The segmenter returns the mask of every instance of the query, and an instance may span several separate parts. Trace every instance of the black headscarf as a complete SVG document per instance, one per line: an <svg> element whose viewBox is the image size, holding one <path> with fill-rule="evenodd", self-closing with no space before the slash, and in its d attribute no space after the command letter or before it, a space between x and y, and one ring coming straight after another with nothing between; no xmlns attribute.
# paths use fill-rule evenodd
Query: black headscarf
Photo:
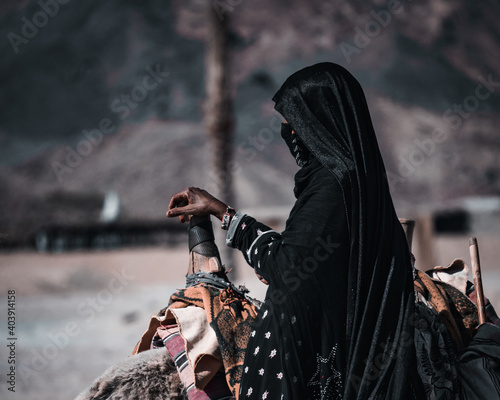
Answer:
<svg viewBox="0 0 500 400"><path fill-rule="evenodd" d="M362 88L354 77L341 66L330 63L321 63L300 70L288 78L273 98L275 109L283 115L310 153L336 180L340 189L330 194L332 204L338 205L336 211L346 217L349 250L346 265L342 266L346 277L345 314L345 343L338 343L343 350L344 375L343 380L343 396L344 400L359 399L406 399L410 392L410 374L414 371L413 328L411 322L414 304L410 257L403 231L394 210L383 163ZM288 229L283 232L283 242L300 245L300 232ZM296 185L316 167L315 162L304 171L299 171ZM301 208L300 195L289 220L294 219L294 211ZM328 200L315 206L327 209L330 205ZM313 226L310 235L315 236Z"/></svg>

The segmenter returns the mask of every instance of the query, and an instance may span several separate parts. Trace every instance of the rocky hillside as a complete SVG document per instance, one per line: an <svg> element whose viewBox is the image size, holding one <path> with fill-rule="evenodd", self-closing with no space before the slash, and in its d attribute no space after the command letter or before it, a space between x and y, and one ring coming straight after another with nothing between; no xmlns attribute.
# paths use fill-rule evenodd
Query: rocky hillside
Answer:
<svg viewBox="0 0 500 400"><path fill-rule="evenodd" d="M203 1L147 2L89 0L44 8L37 1L7 2L0 12L1 52L0 188L2 235L24 235L40 224L63 222L78 224L81 220L97 218L96 209L105 192L112 189L120 194L124 219L162 219L170 194L190 184L210 188L214 181L207 172L210 151L201 121L204 91L203 82L204 41L207 36ZM294 165L279 137L278 121L270 99L287 75L308 64L326 60L340 63L352 71L365 88L396 203L401 213L445 203L463 195L500 195L500 135L495 131L500 121L500 67L495 58L500 52L500 5L492 0L472 4L466 1L436 0L390 2L374 1L243 0L239 2L214 2L222 18L231 18L236 124L233 174L239 207L248 208L285 209L291 205Z"/></svg>

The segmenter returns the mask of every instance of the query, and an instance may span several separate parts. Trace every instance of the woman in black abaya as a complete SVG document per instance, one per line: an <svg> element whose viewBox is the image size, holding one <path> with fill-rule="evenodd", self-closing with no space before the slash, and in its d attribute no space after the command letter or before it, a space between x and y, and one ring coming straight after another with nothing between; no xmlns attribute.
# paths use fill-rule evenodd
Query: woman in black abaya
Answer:
<svg viewBox="0 0 500 400"><path fill-rule="evenodd" d="M301 168L296 174L294 192L297 199L281 235L242 212L235 212L202 189L190 188L173 196L168 211L168 217L212 214L221 219L231 217L226 241L228 245L239 249L261 279L269 283L266 299L250 337L241 384L240 399L412 399L414 389L410 378L414 372L413 328L410 321L414 302L410 257L404 234L394 210L379 149L362 89L354 77L340 65L321 63L302 69L288 78L273 98L276 110L287 120L282 127L282 135Z"/></svg>

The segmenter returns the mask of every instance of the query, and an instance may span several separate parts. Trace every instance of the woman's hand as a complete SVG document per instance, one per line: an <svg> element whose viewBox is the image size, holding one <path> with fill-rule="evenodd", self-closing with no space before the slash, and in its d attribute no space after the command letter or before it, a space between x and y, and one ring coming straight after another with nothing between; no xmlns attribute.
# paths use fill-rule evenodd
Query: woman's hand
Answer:
<svg viewBox="0 0 500 400"><path fill-rule="evenodd" d="M169 209L167 213L167 217L179 217L180 222L188 221L190 216L194 215L198 216L213 215L221 220L227 208L227 207L224 203L217 199L206 191L202 189L193 187L190 187L172 196L169 205Z"/></svg>

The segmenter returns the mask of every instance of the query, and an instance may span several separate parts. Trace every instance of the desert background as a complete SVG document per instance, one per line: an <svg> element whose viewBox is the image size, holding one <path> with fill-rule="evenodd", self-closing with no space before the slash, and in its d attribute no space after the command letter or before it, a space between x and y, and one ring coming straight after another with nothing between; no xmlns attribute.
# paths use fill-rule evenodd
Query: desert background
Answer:
<svg viewBox="0 0 500 400"><path fill-rule="evenodd" d="M191 185L218 192L221 180L231 185L230 204L281 230L293 203L293 176L297 168L280 136L280 117L273 109L272 97L286 77L302 67L321 61L337 62L350 70L363 86L387 170L389 182L398 216L417 220L413 249L419 269L425 270L460 258L469 263L468 238L478 236L486 295L500 311L500 270L496 251L500 246L500 79L500 5L492 0L476 3L459 0L386 1L382 0L300 0L130 1L4 0L0 9L0 253L0 375L0 398L71 400L109 366L128 356L148 324L149 316L165 306L172 291L183 286L188 260L186 227L164 217L171 194ZM229 54L233 128L230 139L231 163L224 176L213 169L214 147L205 122L207 51L210 35L207 8L228 24L227 41ZM16 393L8 391L7 291L16 291ZM223 251L223 258L234 268L233 280L248 287L256 298L264 298L265 289L239 254ZM222 235L218 235L219 248L224 248Z"/></svg>

